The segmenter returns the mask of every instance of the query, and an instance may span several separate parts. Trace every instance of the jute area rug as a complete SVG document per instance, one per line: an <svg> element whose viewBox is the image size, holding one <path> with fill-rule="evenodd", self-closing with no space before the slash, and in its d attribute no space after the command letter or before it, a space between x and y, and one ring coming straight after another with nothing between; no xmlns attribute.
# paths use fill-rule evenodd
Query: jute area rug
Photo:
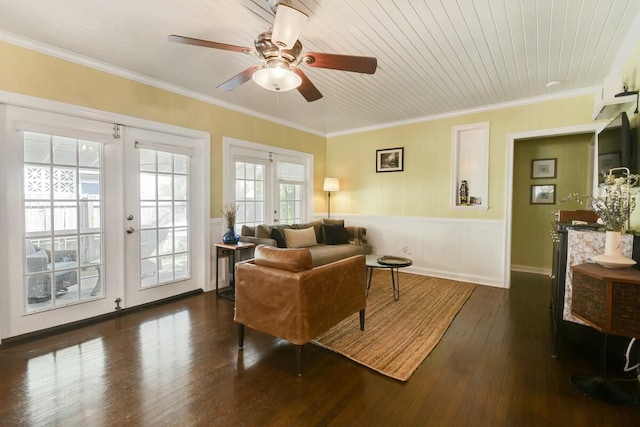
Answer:
<svg viewBox="0 0 640 427"><path fill-rule="evenodd" d="M393 301L390 272L386 270L374 270L372 283L367 302L365 321L365 331L359 330L359 316L355 315L349 317L315 340L315 344L334 351L387 376L402 381L407 381L416 369L437 345L455 317L475 288L473 284L404 273L400 272L400 301Z"/></svg>

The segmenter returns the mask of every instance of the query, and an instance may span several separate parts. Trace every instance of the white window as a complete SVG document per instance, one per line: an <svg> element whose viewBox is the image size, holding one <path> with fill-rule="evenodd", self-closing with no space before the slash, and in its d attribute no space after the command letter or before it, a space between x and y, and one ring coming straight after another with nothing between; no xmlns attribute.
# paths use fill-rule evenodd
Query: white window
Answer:
<svg viewBox="0 0 640 427"><path fill-rule="evenodd" d="M250 225L282 223L286 224L308 221L312 215L313 175L313 155L226 138L224 142L224 155L225 201L234 201L238 208L236 231L240 230L243 225Z"/></svg>

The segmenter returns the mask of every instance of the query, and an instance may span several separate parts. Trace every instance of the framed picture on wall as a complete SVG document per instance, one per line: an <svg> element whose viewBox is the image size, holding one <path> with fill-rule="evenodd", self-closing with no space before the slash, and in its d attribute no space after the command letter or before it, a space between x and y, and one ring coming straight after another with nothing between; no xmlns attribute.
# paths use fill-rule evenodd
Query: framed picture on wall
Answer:
<svg viewBox="0 0 640 427"><path fill-rule="evenodd" d="M555 183L550 185L531 185L531 195L530 204L555 204Z"/></svg>
<svg viewBox="0 0 640 427"><path fill-rule="evenodd" d="M532 160L531 175L531 179L552 178L556 178L556 168L557 158L551 158L549 159L536 159Z"/></svg>
<svg viewBox="0 0 640 427"><path fill-rule="evenodd" d="M404 158L403 160L404 147L398 148L382 149L376 150L376 172L390 172L403 171L403 166Z"/></svg>

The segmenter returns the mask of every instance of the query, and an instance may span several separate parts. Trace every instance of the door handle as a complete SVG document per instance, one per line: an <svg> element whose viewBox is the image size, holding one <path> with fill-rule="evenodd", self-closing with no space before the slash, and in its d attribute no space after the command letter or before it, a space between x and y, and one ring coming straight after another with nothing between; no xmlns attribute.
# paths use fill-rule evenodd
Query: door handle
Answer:
<svg viewBox="0 0 640 427"><path fill-rule="evenodd" d="M133 227L128 227L126 230L127 233L130 234L134 232L135 231Z"/></svg>

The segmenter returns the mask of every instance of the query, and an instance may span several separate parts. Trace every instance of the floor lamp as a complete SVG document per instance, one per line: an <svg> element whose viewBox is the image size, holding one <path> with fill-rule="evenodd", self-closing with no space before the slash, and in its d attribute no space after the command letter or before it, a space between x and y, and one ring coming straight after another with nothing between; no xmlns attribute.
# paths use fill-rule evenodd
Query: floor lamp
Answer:
<svg viewBox="0 0 640 427"><path fill-rule="evenodd" d="M338 178L330 177L325 177L324 180L323 190L327 192L328 194L328 218L330 218L330 205L331 191L336 192L340 190L340 185L339 180Z"/></svg>

